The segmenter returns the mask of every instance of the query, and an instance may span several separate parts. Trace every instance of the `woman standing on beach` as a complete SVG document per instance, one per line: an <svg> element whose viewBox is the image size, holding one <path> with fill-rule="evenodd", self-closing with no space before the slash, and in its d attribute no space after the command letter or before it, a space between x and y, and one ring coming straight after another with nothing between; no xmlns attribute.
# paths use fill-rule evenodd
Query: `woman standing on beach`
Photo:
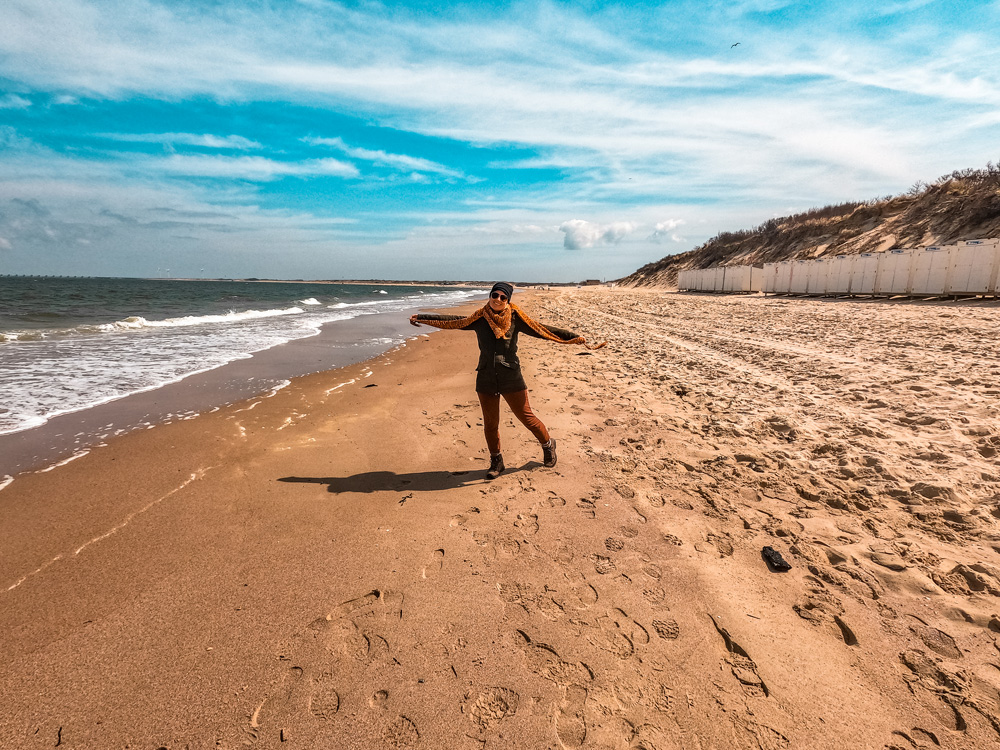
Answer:
<svg viewBox="0 0 1000 750"><path fill-rule="evenodd" d="M411 324L418 326L422 323L444 329L472 330L476 332L480 353L477 369L476 391L482 408L484 431L491 458L490 467L486 474L486 480L496 479L505 469L500 444L499 426L500 416L500 397L504 398L515 415L532 433L543 447L543 465L550 468L556 465L556 442L540 419L531 410L517 352L517 338L519 333L560 343L587 345L585 339L574 332L536 322L511 302L513 285L499 281L492 288L490 298L484 306L468 317L458 315L416 314L410 317ZM588 349L598 349L607 343L603 342Z"/></svg>

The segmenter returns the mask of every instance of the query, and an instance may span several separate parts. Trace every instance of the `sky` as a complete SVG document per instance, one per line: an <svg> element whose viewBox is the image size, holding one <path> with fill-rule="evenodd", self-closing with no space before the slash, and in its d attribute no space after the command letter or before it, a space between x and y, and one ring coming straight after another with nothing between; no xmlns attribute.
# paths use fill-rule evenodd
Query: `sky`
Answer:
<svg viewBox="0 0 1000 750"><path fill-rule="evenodd" d="M341 3L324 0L157 2L150 0L4 0L0 28L0 273L53 275L557 281L618 278L649 262L695 247L713 236L814 207L899 193L954 170L1000 161L1000 0L904 0L821 2L754 0L604 3Z"/></svg>

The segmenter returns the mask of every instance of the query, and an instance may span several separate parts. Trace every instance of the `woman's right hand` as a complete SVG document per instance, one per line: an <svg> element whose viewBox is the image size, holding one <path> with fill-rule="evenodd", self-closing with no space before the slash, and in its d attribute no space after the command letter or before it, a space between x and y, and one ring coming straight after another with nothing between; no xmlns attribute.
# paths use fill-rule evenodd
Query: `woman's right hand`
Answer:
<svg viewBox="0 0 1000 750"><path fill-rule="evenodd" d="M418 327L421 325L420 324L417 319L417 314L413 314L409 319L410 324Z"/></svg>

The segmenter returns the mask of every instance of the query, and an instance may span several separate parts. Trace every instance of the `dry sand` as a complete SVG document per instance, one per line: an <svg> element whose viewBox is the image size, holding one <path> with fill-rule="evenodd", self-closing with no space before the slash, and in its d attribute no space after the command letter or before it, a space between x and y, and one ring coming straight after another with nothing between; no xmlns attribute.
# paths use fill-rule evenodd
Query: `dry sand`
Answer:
<svg viewBox="0 0 1000 750"><path fill-rule="evenodd" d="M0 747L7 748L520 748L988 748L1000 743L1000 532L1000 439L995 307L705 297L587 289L526 295L519 300L539 318L611 342L598 353L522 338L532 403L559 441L559 465L546 470L528 432L503 419L507 473L491 484L481 480L487 463L474 387L475 339L464 332L436 332L365 364L299 379L276 395L130 436L50 472L22 475L0 492L0 659ZM764 545L777 549L794 567L784 574L770 570L760 555Z"/></svg>

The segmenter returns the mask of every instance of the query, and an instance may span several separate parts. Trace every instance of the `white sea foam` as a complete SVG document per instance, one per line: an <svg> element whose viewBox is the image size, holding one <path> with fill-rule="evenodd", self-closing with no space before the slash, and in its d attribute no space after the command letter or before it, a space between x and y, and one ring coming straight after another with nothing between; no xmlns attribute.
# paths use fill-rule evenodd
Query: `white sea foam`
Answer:
<svg viewBox="0 0 1000 750"><path fill-rule="evenodd" d="M289 315L301 314L305 311L298 306L281 309L259 310L252 310L213 315L189 316L150 321L138 316L128 318L124 320L109 324L104 324L95 328L102 331L125 330L152 327L173 327L192 326L216 323L230 323ZM302 304L314 304L310 302Z"/></svg>
<svg viewBox="0 0 1000 750"><path fill-rule="evenodd" d="M132 316L110 323L80 325L72 328L58 329L48 329L0 332L0 342L26 342L85 335L134 331L152 328L168 328L198 326L209 324L227 324L301 314L305 312L302 307L295 306L287 308L262 310L233 311L223 314L178 317L159 320L150 320L141 316ZM300 304L322 304L317 301L310 302L305 301Z"/></svg>
<svg viewBox="0 0 1000 750"><path fill-rule="evenodd" d="M300 304L312 306L313 305L319 305L322 303L314 298L307 298L309 299L300 300Z"/></svg>
<svg viewBox="0 0 1000 750"><path fill-rule="evenodd" d="M291 380L284 380L270 391L264 398L270 398L277 394L278 392L291 384Z"/></svg>
<svg viewBox="0 0 1000 750"><path fill-rule="evenodd" d="M65 465L86 455L91 451L88 450L84 450L73 455L63 460L49 466L34 473L45 473Z"/></svg>
<svg viewBox="0 0 1000 750"><path fill-rule="evenodd" d="M14 481L13 477L9 475L5 475L0 481L0 490L2 490L8 486Z"/></svg>

